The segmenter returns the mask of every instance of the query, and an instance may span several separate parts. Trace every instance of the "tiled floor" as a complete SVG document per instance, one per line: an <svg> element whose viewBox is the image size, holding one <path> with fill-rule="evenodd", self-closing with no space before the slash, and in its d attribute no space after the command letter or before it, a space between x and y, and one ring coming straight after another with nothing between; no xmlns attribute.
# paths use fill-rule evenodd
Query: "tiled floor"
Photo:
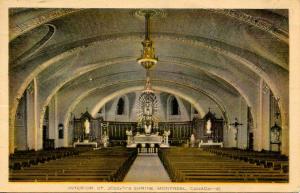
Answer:
<svg viewBox="0 0 300 193"><path fill-rule="evenodd" d="M158 156L156 155L139 155L134 162L126 176L124 180L126 182L170 182L170 179Z"/></svg>

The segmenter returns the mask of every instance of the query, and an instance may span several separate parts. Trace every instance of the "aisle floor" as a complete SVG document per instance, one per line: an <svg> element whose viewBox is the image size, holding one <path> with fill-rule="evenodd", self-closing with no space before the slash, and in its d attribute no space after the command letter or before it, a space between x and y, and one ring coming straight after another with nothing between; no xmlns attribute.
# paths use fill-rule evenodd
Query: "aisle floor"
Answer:
<svg viewBox="0 0 300 193"><path fill-rule="evenodd" d="M156 155L138 155L136 159L124 179L124 182L171 182L169 177L165 169L158 156Z"/></svg>

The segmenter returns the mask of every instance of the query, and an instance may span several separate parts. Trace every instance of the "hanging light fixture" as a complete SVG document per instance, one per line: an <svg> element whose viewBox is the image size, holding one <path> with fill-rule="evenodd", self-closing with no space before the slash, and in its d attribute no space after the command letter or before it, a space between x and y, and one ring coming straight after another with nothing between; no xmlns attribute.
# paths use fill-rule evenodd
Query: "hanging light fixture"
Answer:
<svg viewBox="0 0 300 193"><path fill-rule="evenodd" d="M157 63L158 59L155 55L155 51L154 49L152 40L150 38L150 19L154 12L150 10L148 11L144 11L145 21L145 38L142 42L143 49L141 52L141 57L137 59L137 62L140 64L147 70L151 69L156 63Z"/></svg>
<svg viewBox="0 0 300 193"><path fill-rule="evenodd" d="M143 49L141 52L141 57L137 59L137 62L145 68L146 72L146 83L145 88L143 92L149 93L153 93L153 91L151 87L150 74L150 69L157 63L158 59L155 55L155 50L153 46L153 42L150 37L150 20L151 16L155 15L156 12L152 10L143 10L142 13L144 15L145 19L145 38L142 42Z"/></svg>
<svg viewBox="0 0 300 193"><path fill-rule="evenodd" d="M150 134L152 129L158 127L157 108L158 110L157 104L157 100L153 90L151 86L150 73L150 69L157 63L158 59L155 55L155 51L153 45L153 43L150 37L150 20L151 16L155 15L156 12L152 10L144 10L139 14L143 14L145 18L145 38L142 42L143 48L141 52L141 57L136 60L146 71L146 80L145 87L139 99L139 107L138 120L138 124L142 129L143 127L146 134Z"/></svg>

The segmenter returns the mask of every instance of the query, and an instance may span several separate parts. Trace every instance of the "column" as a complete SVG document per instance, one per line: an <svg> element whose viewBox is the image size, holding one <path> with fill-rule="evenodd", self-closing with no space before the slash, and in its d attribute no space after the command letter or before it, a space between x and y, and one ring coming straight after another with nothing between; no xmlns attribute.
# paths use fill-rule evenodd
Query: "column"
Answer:
<svg viewBox="0 0 300 193"><path fill-rule="evenodd" d="M262 78L260 82L259 93L259 99L258 103L257 120L256 127L254 131L254 150L258 150L259 151L263 149L268 150L269 150L270 138L269 136L270 132L270 91L268 87Z"/></svg>
<svg viewBox="0 0 300 193"><path fill-rule="evenodd" d="M37 78L36 77L33 79L34 91L34 115L35 123L34 121L35 133L35 150L39 150L43 148L43 135L42 137L43 132L42 127L40 123L41 122L40 117L40 111L38 99L39 94Z"/></svg>
<svg viewBox="0 0 300 193"><path fill-rule="evenodd" d="M26 91L25 93L20 100L15 118L15 127L14 148L18 150L25 150L28 148L27 143L27 128L26 105Z"/></svg>
<svg viewBox="0 0 300 193"><path fill-rule="evenodd" d="M33 83L30 83L29 86L25 92L26 92L26 104L27 110L26 108L27 114L27 141L28 149L35 149L36 146L34 145L36 144L35 137L36 133L35 128L35 115L34 101L35 103L34 96L35 98L34 91L35 93Z"/></svg>
<svg viewBox="0 0 300 193"><path fill-rule="evenodd" d="M49 137L50 139L54 139L55 147L56 149L58 146L58 133L57 129L58 125L57 114L57 95L55 94L51 100L49 104Z"/></svg>
<svg viewBox="0 0 300 193"><path fill-rule="evenodd" d="M248 136L247 129L247 113L248 107L246 101L242 98L241 97L240 110L240 116L238 121L244 125L239 126L238 129L239 129L238 134L238 147L242 149L246 149L247 145L247 140Z"/></svg>

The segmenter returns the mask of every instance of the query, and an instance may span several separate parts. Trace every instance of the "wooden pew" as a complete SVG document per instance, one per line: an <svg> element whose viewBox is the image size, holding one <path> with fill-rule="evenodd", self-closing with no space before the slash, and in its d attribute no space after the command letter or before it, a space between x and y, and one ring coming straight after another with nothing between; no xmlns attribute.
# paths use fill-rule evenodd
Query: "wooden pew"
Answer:
<svg viewBox="0 0 300 193"><path fill-rule="evenodd" d="M195 181L203 182L207 181L208 182L288 182L288 174L258 165L253 164L240 160L235 160L231 158L222 156L218 156L214 154L207 151L202 151L198 149L194 148L172 148L167 150L160 150L158 154L170 177L172 181L183 182L197 182Z"/></svg>
<svg viewBox="0 0 300 193"><path fill-rule="evenodd" d="M262 151L261 152L255 151L250 151L237 149L229 148L223 148L205 147L207 148L203 148L203 150L219 155L227 157L234 159L242 160L247 162L252 163L259 165L263 165L265 167L270 168L270 167L276 170L280 170L285 173L288 173L288 157L284 155L280 155L278 152L274 152Z"/></svg>
<svg viewBox="0 0 300 193"><path fill-rule="evenodd" d="M137 154L136 150L129 150L125 148L118 148L110 148L84 152L77 155L66 157L62 159L52 160L48 162L44 163L40 163L27 168L23 168L20 170L10 170L10 181L58 181L56 182L65 181L122 181L131 165L135 159Z"/></svg>

